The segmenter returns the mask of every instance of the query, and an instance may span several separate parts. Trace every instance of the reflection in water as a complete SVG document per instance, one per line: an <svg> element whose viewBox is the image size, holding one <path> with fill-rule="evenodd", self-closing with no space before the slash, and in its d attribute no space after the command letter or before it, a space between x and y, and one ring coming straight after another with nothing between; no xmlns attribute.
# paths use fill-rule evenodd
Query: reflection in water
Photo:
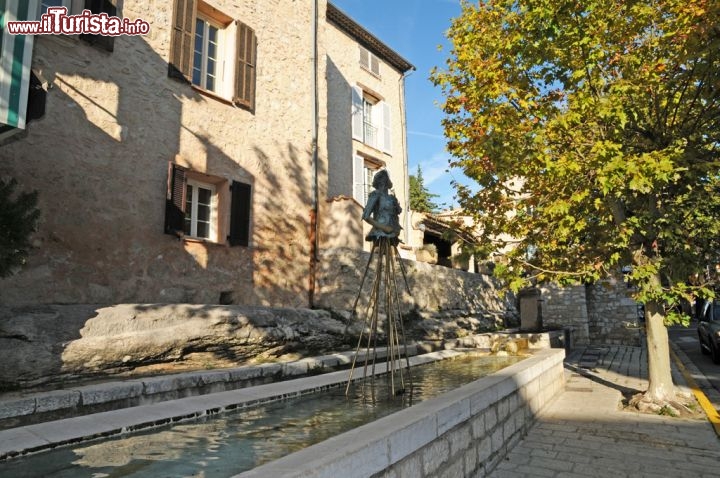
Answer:
<svg viewBox="0 0 720 478"><path fill-rule="evenodd" d="M411 394L413 403L433 397L519 361L517 357L479 357L475 356L442 361L413 369L413 392L387 401L387 385L383 379L376 380L378 402L374 404L362 398L358 387L351 387L350 398L346 397L344 386L320 393L162 428L135 435L41 453L37 455L0 463L0 476L69 478L168 477L225 478L286 455L407 407Z"/></svg>

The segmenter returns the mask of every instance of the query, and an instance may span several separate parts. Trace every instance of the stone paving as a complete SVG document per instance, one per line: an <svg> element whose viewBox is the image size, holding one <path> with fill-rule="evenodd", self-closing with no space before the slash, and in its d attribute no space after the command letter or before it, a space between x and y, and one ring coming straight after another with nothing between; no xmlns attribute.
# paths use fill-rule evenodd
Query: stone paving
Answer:
<svg viewBox="0 0 720 478"><path fill-rule="evenodd" d="M622 411L620 405L623 395L629 396L647 388L647 363L646 350L642 347L608 346L576 350L566 358L566 391L542 413L528 434L488 476L495 478L542 477L684 477L700 478L720 476L720 440L707 420L682 419ZM684 384L682 376L674 370L675 384ZM680 385L682 393L689 393L688 388Z"/></svg>

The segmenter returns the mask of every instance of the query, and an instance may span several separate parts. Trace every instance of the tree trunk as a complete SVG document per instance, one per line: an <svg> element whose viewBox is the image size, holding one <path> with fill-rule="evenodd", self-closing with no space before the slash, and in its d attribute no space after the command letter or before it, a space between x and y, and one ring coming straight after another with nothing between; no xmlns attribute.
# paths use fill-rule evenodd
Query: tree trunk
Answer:
<svg viewBox="0 0 720 478"><path fill-rule="evenodd" d="M645 304L646 333L648 356L648 368L649 384L645 397L655 402L664 402L675 399L675 392L671 374L668 333L664 321L664 310L662 304L653 301Z"/></svg>

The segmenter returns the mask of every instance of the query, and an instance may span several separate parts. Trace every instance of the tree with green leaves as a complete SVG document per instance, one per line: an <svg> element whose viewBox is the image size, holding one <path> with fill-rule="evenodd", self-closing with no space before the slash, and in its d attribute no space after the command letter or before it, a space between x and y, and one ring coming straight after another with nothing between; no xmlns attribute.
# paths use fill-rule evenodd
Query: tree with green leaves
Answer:
<svg viewBox="0 0 720 478"><path fill-rule="evenodd" d="M417 212L432 213L439 207L431 201L435 198L439 196L430 192L425 186L421 168L418 164L416 175L409 175L409 185L410 209Z"/></svg>
<svg viewBox="0 0 720 478"><path fill-rule="evenodd" d="M584 283L601 279L627 265L632 267L628 278L636 287L636 299L645 305L650 385L643 399L653 404L674 400L666 324L688 320L676 311L681 300L713 296L714 281L705 272L709 264L717 264L720 246L720 2L709 0L585 0L488 0L474 4L463 0L461 13L447 32L452 45L446 68L433 71L432 80L444 90L444 127L453 163L481 185L477 193L458 187L459 202L484 232L483 240L497 250L506 245L500 237L512 237L514 247L497 271L515 290L533 281Z"/></svg>
<svg viewBox="0 0 720 478"><path fill-rule="evenodd" d="M15 194L17 183L14 179L5 181L0 178L0 277L6 277L11 275L20 267L25 264L30 247L30 235L35 231L40 213L37 207L37 192Z"/></svg>

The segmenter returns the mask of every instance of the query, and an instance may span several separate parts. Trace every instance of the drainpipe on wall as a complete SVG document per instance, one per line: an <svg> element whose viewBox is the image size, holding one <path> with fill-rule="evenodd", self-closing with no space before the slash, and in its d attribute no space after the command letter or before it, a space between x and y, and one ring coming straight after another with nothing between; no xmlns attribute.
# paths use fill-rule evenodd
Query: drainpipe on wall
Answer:
<svg viewBox="0 0 720 478"><path fill-rule="evenodd" d="M404 240L405 244L409 245L410 239L411 219L410 214L409 181L408 161L407 140L407 127L405 105L405 96L404 91L405 79L415 70L414 66L409 72L402 74L399 80L399 92L401 112L401 132L403 152L405 195L405 203L404 207L405 215Z"/></svg>
<svg viewBox="0 0 720 478"><path fill-rule="evenodd" d="M313 71L312 92L313 110L312 143L311 147L312 151L312 207L310 213L310 230L309 234L310 244L310 261L308 291L308 303L310 308L314 308L317 266L318 262L318 206L319 202L318 171L318 140L319 118L318 95L318 0L313 0L313 30L312 37L313 41L312 52Z"/></svg>

